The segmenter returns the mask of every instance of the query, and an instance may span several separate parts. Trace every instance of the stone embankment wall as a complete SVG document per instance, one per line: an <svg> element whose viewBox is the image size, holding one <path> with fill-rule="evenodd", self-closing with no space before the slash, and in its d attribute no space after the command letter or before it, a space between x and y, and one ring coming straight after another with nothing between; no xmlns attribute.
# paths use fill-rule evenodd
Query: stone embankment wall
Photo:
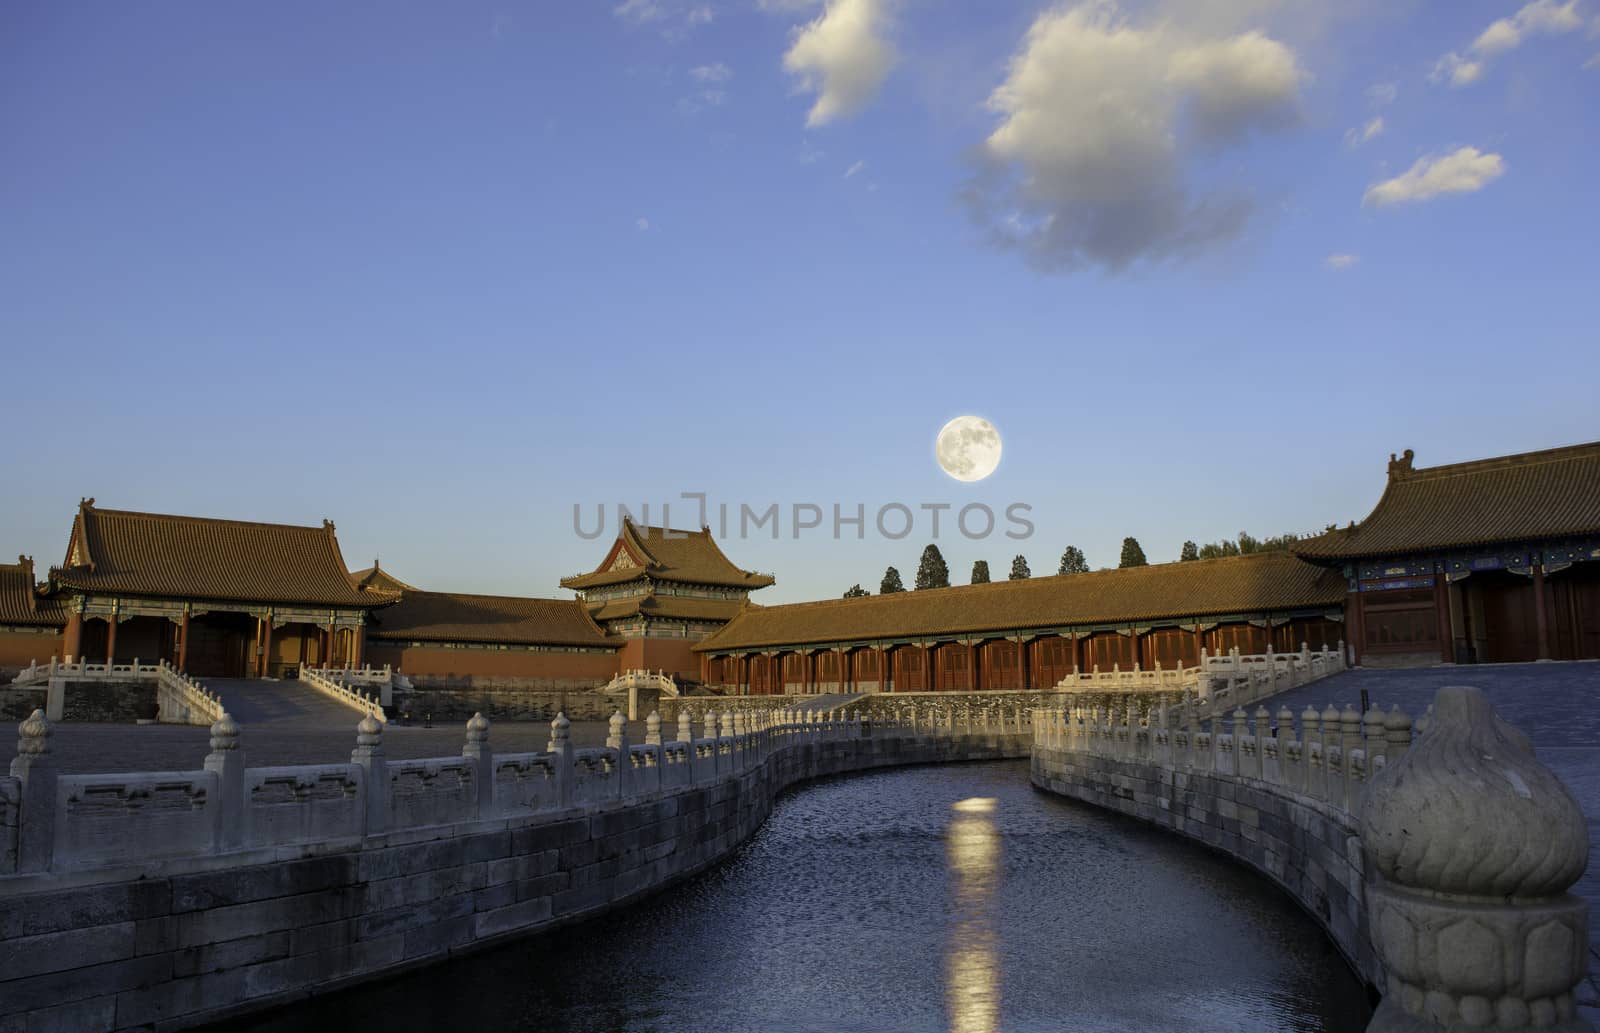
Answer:
<svg viewBox="0 0 1600 1033"><path fill-rule="evenodd" d="M626 708L627 698L596 692L594 680L523 679L527 684L505 684L511 679L435 679L425 676L411 678L413 689L410 693L396 692L393 699L393 715L408 710L414 723L422 723L430 713L434 723L463 721L478 712L493 721L549 721L562 712L575 721L607 720L619 707ZM641 692L641 712L647 712L656 705L649 694ZM676 716L663 714L671 721Z"/></svg>
<svg viewBox="0 0 1600 1033"><path fill-rule="evenodd" d="M938 733L846 723L781 727L741 716L737 730L725 719L722 736L705 740L575 753L578 773L560 797L589 802L521 816L396 829L398 816L421 806L395 798L388 805L391 831L318 842L165 859L122 868L75 869L0 878L0 1031L179 1029L380 976L603 912L703 870L727 855L759 827L784 788L808 779L878 767L1026 756L1032 738L1021 731ZM551 755L487 760L487 722L468 729L467 757L406 765L441 782L462 772L493 770L495 811L515 803L523 776L552 777L538 768ZM16 866L18 778L0 779L0 818L11 822L12 866ZM231 747L219 721L208 765L225 783L229 764L212 761ZM615 787L664 785L679 771L693 784L636 794ZM632 756L632 783L604 767ZM308 798L317 796L324 775L299 779ZM258 770L285 777L293 769L248 769L249 785ZM23 729L38 745L47 733ZM380 736L375 721L363 735Z"/></svg>
<svg viewBox="0 0 1600 1033"><path fill-rule="evenodd" d="M1035 713L1034 783L1042 788L1147 821L1209 844L1271 878L1319 920L1356 971L1383 995L1367 1033L1452 1033L1467 1029L1594 1033L1575 1007L1589 957L1588 905L1569 891L1588 867L1588 829L1582 809L1568 788L1536 758L1528 738L1498 718L1485 696L1474 687L1442 687L1417 725L1399 711L1306 709L1297 720L1289 710L1234 710L1230 720L1198 721L1194 711L1076 710Z"/></svg>
<svg viewBox="0 0 1600 1033"><path fill-rule="evenodd" d="M1382 988L1384 974L1371 948L1362 895L1363 872L1359 838L1352 817L1317 801L1239 784L1233 778L1057 749L1041 748L1034 753L1031 777L1039 788L1151 823L1221 850L1274 881L1321 923L1351 966L1371 987Z"/></svg>

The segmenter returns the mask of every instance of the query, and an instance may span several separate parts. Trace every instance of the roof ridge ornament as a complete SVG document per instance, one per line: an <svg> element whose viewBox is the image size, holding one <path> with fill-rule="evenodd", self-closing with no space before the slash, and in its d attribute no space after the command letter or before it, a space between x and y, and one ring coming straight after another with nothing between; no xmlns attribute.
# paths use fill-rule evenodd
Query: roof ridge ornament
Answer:
<svg viewBox="0 0 1600 1033"><path fill-rule="evenodd" d="M1406 448L1398 459L1392 452L1391 454L1388 469L1388 475L1391 480L1404 477L1415 472L1413 463L1414 459L1414 450Z"/></svg>

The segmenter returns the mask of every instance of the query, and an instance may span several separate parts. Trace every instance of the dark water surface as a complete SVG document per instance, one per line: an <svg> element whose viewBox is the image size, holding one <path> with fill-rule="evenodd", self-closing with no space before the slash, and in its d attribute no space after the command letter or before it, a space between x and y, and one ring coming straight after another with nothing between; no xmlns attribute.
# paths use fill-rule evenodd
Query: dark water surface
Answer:
<svg viewBox="0 0 1600 1033"><path fill-rule="evenodd" d="M617 914L379 983L302 1003L229 1028L256 1032L319 1029L379 1033L470 1029L486 1031L882 1031L979 1033L1049 1031L1362 1031L1369 1016L1363 989L1314 923L1258 876L1173 836L1032 790L1026 762L901 769L828 780L785 795L762 830L723 865Z"/></svg>

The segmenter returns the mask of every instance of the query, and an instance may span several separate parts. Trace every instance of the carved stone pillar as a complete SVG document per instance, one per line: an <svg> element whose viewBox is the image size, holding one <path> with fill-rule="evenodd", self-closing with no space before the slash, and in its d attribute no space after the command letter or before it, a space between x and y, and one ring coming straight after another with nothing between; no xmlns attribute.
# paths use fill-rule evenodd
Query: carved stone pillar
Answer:
<svg viewBox="0 0 1600 1033"><path fill-rule="evenodd" d="M1360 811L1361 840L1369 874L1368 904L1372 941L1387 973L1388 986L1368 1033L1420 1033L1450 1029L1593 1031L1574 1011L1574 990L1585 975L1588 941L1587 904L1568 891L1587 869L1588 841L1584 815L1566 786L1536 759L1524 734L1500 720L1480 690L1449 686L1438 691L1427 731L1371 781Z"/></svg>

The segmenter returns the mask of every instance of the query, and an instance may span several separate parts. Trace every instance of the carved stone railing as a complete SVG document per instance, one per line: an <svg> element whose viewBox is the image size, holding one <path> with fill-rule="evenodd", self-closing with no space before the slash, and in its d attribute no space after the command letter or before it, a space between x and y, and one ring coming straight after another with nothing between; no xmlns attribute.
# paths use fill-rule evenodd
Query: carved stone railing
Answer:
<svg viewBox="0 0 1600 1033"><path fill-rule="evenodd" d="M679 717L676 741L664 741L659 715L648 716L644 743L630 743L621 713L613 716L605 747L574 749L565 715L553 720L546 752L495 755L489 748L490 722L479 713L466 723L466 742L460 756L390 761L384 753L384 726L374 712L363 715L349 764L246 768L238 724L225 713L211 726L210 751L200 771L77 775L58 775L50 743L55 729L40 710L19 725L19 746L9 779L0 779L0 834L8 828L13 849L0 851L0 874L77 871L239 853L259 863L258 850L360 841L363 837L638 800L668 790L711 783L748 772L776 751L800 744L898 738L924 742L980 736L1025 750L1030 728L1027 714L1018 714L1004 729L976 724L911 727L904 722L825 718L803 711L709 713L699 729L687 713Z"/></svg>
<svg viewBox="0 0 1600 1033"><path fill-rule="evenodd" d="M383 710L383 701L381 693L369 693L366 689L375 685L373 681L361 681L348 676L354 674L359 675L366 672L352 672L347 669L323 669L301 668L298 677L302 683L364 715L373 714L380 723L388 722ZM388 669L384 668L384 686L388 685Z"/></svg>
<svg viewBox="0 0 1600 1033"><path fill-rule="evenodd" d="M599 690L603 694L618 695L627 693L627 715L629 720L638 720L639 694L640 689L655 689L661 697L676 698L680 695L676 682L663 671L629 670L619 674Z"/></svg>
<svg viewBox="0 0 1600 1033"><path fill-rule="evenodd" d="M83 661L75 662L63 662L52 658L48 664L42 665L34 661L14 678L12 684L17 687L47 683L54 679L79 680L117 680L124 681L157 678L161 664L142 664L136 659L128 663L106 663L94 664Z"/></svg>
<svg viewBox="0 0 1600 1033"><path fill-rule="evenodd" d="M157 667L157 688L158 720L164 723L210 725L223 716L224 708L220 697L206 688L196 679L162 661Z"/></svg>
<svg viewBox="0 0 1600 1033"><path fill-rule="evenodd" d="M1307 708L1297 717L1287 709L1235 710L1229 719L1200 720L1195 708L1067 708L1041 712L1035 722L1035 780L1081 799L1136 815L1233 853L1276 879L1325 923L1335 940L1385 993L1368 1033L1411 1033L1467 1029L1588 1031L1589 1025L1576 1016L1574 994L1589 960L1587 905L1568 892L1587 866L1588 834L1582 810L1568 789L1536 760L1526 737L1496 717L1486 698L1476 688L1446 687L1416 728L1404 713ZM1336 884L1357 911L1354 922L1334 900Z"/></svg>
<svg viewBox="0 0 1600 1033"><path fill-rule="evenodd" d="M1223 655L1212 656L1202 649L1197 667L1163 668L1158 661L1155 668L1124 671L1115 665L1109 673L1096 668L1064 677L1055 688L1057 692L1101 694L1109 693L1180 694L1199 701L1201 707L1217 710L1249 704L1281 691L1314 681L1345 669L1343 642L1336 647L1313 651L1304 643L1299 652L1276 652L1242 655L1236 648Z"/></svg>

